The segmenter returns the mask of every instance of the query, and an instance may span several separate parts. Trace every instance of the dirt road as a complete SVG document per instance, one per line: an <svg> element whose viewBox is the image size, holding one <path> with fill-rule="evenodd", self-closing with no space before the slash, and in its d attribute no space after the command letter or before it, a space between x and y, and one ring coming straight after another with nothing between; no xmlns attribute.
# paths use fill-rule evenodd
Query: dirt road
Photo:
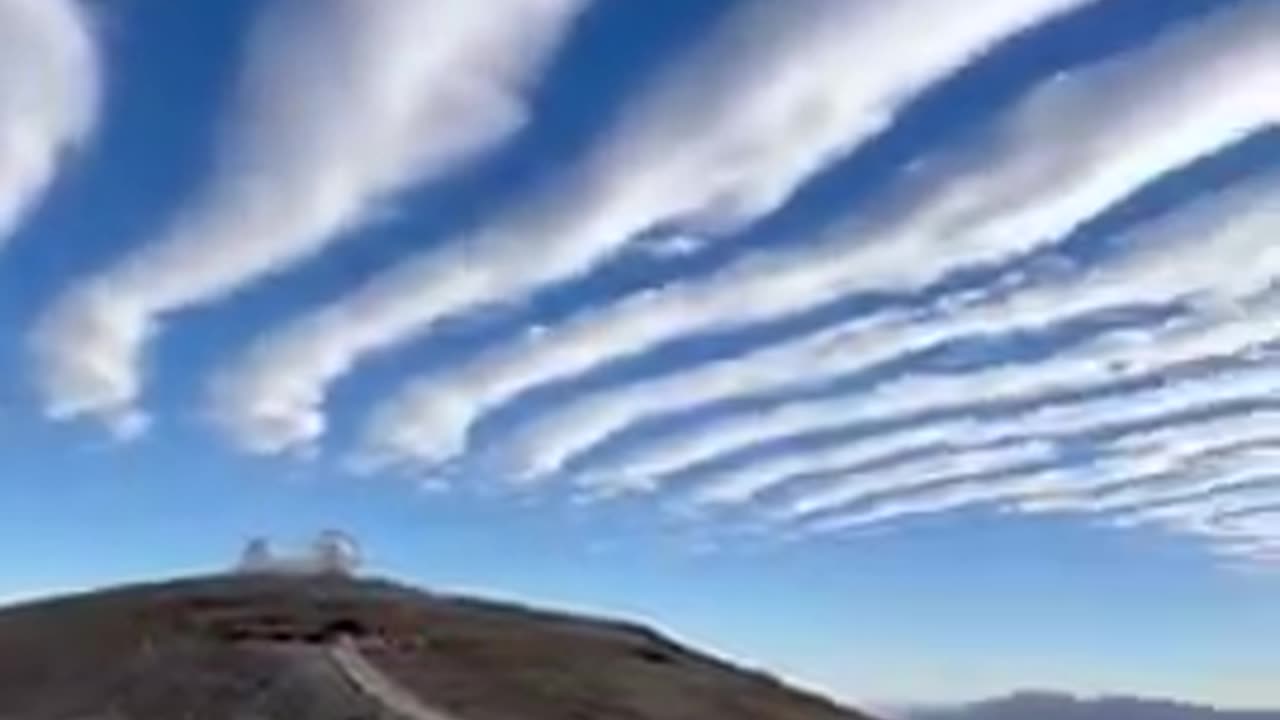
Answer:
<svg viewBox="0 0 1280 720"><path fill-rule="evenodd" d="M461 720L453 716L428 707L388 677L365 658L354 641L348 637L342 637L329 649L330 657L341 673L366 696L382 705L390 712L406 720Z"/></svg>

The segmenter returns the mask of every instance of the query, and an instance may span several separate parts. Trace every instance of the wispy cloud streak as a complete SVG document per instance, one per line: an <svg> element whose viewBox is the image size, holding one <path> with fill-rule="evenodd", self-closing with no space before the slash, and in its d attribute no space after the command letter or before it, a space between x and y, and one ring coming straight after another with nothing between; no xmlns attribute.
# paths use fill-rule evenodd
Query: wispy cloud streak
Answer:
<svg viewBox="0 0 1280 720"><path fill-rule="evenodd" d="M66 154L86 142L95 124L99 102L101 72L90 21L84 8L72 0L0 0L0 248L6 242L48 185Z"/></svg>
<svg viewBox="0 0 1280 720"><path fill-rule="evenodd" d="M323 249L365 218L395 190L449 170L513 133L525 119L523 94L583 0L501 0L464 4L447 0L273 0L254 29L236 107L212 177L161 236L70 291L50 313L33 340L51 416L98 415L124 429L137 429L142 418L133 407L142 383L140 355L167 315L213 301Z"/></svg>
<svg viewBox="0 0 1280 720"><path fill-rule="evenodd" d="M1274 470L1275 456L1266 463L1258 462L1224 474L1218 483L1206 490L1178 495L1169 495L1129 509L1110 520L1110 524L1120 527L1142 527L1154 525L1172 531L1205 537L1215 547L1228 547L1243 541L1251 543L1273 543L1280 539L1280 523L1276 522L1276 512L1280 505L1280 474ZM1256 559L1263 560L1263 556L1255 552Z"/></svg>
<svg viewBox="0 0 1280 720"><path fill-rule="evenodd" d="M804 0L783 5L769 0L754 0L624 114L619 125L587 160L563 181L481 231L466 243L418 258L347 297L266 338L223 377L214 390L218 414L244 446L265 452L279 451L312 441L325 429L321 405L328 386L366 356L428 331L436 320L488 303L516 299L539 287L581 274L647 229L670 225L712 237L740 228L779 208L807 178L883 130L910 98L1012 34L1090 0L999 0L965 8L943 1ZM474 415L471 399L451 390L439 410L449 414L447 433L425 432L456 450L458 427ZM415 431L388 420L389 445L418 444ZM913 42L922 23L932 28L930 43Z"/></svg>
<svg viewBox="0 0 1280 720"><path fill-rule="evenodd" d="M849 456L876 455L878 446L904 453L903 441L914 436L944 434L949 444L965 447L1045 436L1063 437L1151 422L1228 404L1266 401L1280 377L1275 367L1262 363L1226 370L1209 370L1131 390L1118 389L1112 367L1132 360L1139 379L1154 380L1170 368L1211 357L1198 351L1216 348L1225 360L1241 348L1227 341L1245 338L1214 325L1212 332L1177 334L1166 344L1159 336L1125 346L1031 366L1022 366L920 380L909 378L892 383L866 398L868 406L846 398L842 407L800 408L775 427L739 420L731 434L739 439L760 440L761 431L792 437L787 430L832 431L840 428L833 420L902 421L926 411L960 411L966 417L917 422L905 430L873 433L854 443L825 450L781 455L734 470L725 470L709 477L700 499L714 503L742 502L762 491L810 474L847 467ZM661 476L705 459L704 452L716 450L714 442L690 443L673 455L635 463L619 475L602 477L598 483L643 487L638 478ZM1083 399L1054 400L1062 392L1092 392ZM1002 404L1031 404L1030 410L1000 412ZM1205 337L1223 339L1224 345L1202 345ZM927 450L923 443L914 450Z"/></svg>
<svg viewBox="0 0 1280 720"><path fill-rule="evenodd" d="M962 449L914 458L886 467L877 466L864 472L852 472L830 480L826 486L791 498L774 511L775 516L789 520L798 520L843 507L873 494L890 491L909 484L923 484L949 482L958 478L979 477L1044 464L1054 459L1057 449L1051 444L1040 439L991 447Z"/></svg>
<svg viewBox="0 0 1280 720"><path fill-rule="evenodd" d="M1123 441L1105 446L1103 458L1094 462L1037 469L1000 476L975 476L952 482L930 483L914 478L884 492L868 491L852 486L847 500L854 510L826 515L806 524L805 532L829 533L895 522L907 518L951 512L984 503L1025 513L1071 513L1098 516L1109 525L1127 527L1243 512L1276 500L1274 461L1280 449L1280 435L1275 431L1276 412L1264 411L1218 416L1206 421L1175 423L1148 433L1136 432L1123 435ZM1204 533L1209 526L1184 522L1179 530Z"/></svg>
<svg viewBox="0 0 1280 720"><path fill-rule="evenodd" d="M1094 312L1134 305L1159 305L1188 300L1198 304L1228 305L1235 299L1256 292L1280 272L1280 254L1269 239L1280 226L1280 179L1269 175L1192 204L1160 222L1150 223L1126 238L1119 255L1077 276L1020 290L1014 294L968 299L964 305L934 317L919 318L903 312L885 312L843 324L835 328L673 375L577 398L536 420L507 443L522 476L546 476L561 470L566 463L644 419L710 405L739 396L821 384L953 339L1040 328ZM875 417L874 406L859 400L816 402L804 423L799 412L789 414L797 423L769 423L789 413L773 413L757 418L758 440ZM675 440L695 460L752 440L749 433L713 426ZM905 394L909 397L928 398L939 396Z"/></svg>
<svg viewBox="0 0 1280 720"><path fill-rule="evenodd" d="M1025 497L1018 507L1023 510L1090 510L1115 509L1141 502L1132 497L1117 502L1121 488L1141 488L1147 492L1162 479L1172 481L1179 472L1190 478L1199 467L1220 472L1223 466L1213 464L1240 447L1266 441L1275 442L1278 436L1273 426L1276 412L1230 415L1224 421L1192 424L1177 431L1185 435L1198 435L1196 441L1178 444L1130 443L1128 448L1104 444L1098 450L1104 460L1073 473L1063 468L1035 468L1025 478L1015 473L1006 478L985 478L970 472L970 484L1004 487L1005 498ZM871 499L880 494L917 491L935 483L938 479L909 473L883 474L879 467L847 473L854 479L821 491L800 493L790 501L791 516ZM1055 447L1060 439L1032 432L988 446L963 447L928 453L913 463L937 462L956 455L995 453L1007 447ZM1146 497L1152 502L1160 497L1157 491ZM1219 430L1216 436L1205 435L1211 428ZM1175 496L1188 491L1184 488L1169 494ZM943 487L944 494L955 491L953 487ZM984 494L982 487L973 491ZM1239 457L1226 458L1238 462Z"/></svg>
<svg viewBox="0 0 1280 720"><path fill-rule="evenodd" d="M871 223L860 217L814 248L751 257L710 278L648 292L507 347L443 377L426 378L383 406L373 420L369 442L374 452L407 459L438 460L463 450L468 427L487 411L534 386L575 375L613 359L646 351L678 337L781 317L860 291L919 289L959 269L1003 261L1061 237L1154 178L1222 148L1280 119L1280 100L1270 90L1280 78L1280 51L1270 30L1280 18L1280 8L1270 4L1249 4L1167 37L1155 45L1051 83L1021 104L987 141L909 182L901 211Z"/></svg>

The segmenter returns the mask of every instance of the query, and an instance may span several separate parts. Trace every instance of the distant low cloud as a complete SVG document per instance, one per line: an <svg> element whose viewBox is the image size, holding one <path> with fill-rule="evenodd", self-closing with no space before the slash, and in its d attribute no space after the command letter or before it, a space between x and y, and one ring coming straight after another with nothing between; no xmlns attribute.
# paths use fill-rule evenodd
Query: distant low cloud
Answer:
<svg viewBox="0 0 1280 720"><path fill-rule="evenodd" d="M401 187L446 172L511 135L527 119L524 96L550 51L586 0L490 0L479 4L442 0L270 0L254 28L225 145L219 149L216 170L161 236L72 288L43 321L33 340L49 414L57 418L95 415L124 430L137 429L145 347L172 313L218 300L329 246ZM60 2L16 1L19 8L58 6ZM22 73L32 62L9 64Z"/></svg>
<svg viewBox="0 0 1280 720"><path fill-rule="evenodd" d="M85 143L95 124L99 103L101 69L87 11L73 0L0 0L0 248L48 186L67 153Z"/></svg>

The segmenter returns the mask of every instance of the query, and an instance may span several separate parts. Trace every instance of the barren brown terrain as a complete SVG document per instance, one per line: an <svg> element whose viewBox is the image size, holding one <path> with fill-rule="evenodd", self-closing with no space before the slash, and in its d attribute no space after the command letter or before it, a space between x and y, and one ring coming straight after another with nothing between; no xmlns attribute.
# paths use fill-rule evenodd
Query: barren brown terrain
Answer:
<svg viewBox="0 0 1280 720"><path fill-rule="evenodd" d="M433 595L382 581L247 576L195 579L132 587L31 604L0 611L0 720L416 720L414 716L466 720L856 720L865 717L766 677L686 649L648 629L631 624L563 615L477 600ZM416 711L385 696L396 692L422 704Z"/></svg>

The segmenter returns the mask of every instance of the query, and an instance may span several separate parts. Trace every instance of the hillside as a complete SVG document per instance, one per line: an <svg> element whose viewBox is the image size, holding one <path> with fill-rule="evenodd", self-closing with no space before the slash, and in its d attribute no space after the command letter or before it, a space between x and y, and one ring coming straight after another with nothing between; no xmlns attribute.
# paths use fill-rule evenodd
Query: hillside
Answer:
<svg viewBox="0 0 1280 720"><path fill-rule="evenodd" d="M333 578L221 577L133 587L25 605L0 611L0 720L426 720L857 720L863 716L684 648L648 629L628 624L555 614L477 600L430 595L390 583Z"/></svg>

